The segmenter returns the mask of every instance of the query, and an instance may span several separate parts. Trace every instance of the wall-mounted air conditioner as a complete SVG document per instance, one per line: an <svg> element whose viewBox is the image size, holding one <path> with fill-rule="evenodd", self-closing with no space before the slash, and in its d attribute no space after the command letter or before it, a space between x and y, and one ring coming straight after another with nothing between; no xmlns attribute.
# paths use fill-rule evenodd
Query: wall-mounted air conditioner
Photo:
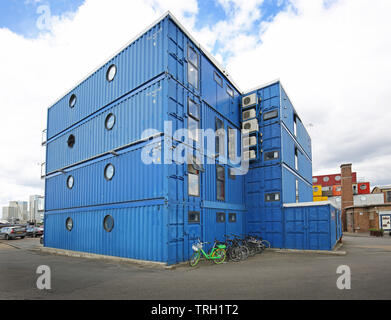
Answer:
<svg viewBox="0 0 391 320"><path fill-rule="evenodd" d="M256 137L244 137L243 140L243 147L246 148L253 146L255 146L257 143Z"/></svg>
<svg viewBox="0 0 391 320"><path fill-rule="evenodd" d="M253 94L246 96L242 98L242 108L246 108L256 104L257 102L257 97L256 93L253 93Z"/></svg>
<svg viewBox="0 0 391 320"><path fill-rule="evenodd" d="M243 157L245 161L247 160L251 160L256 159L256 154L254 150L250 150L245 152L244 151Z"/></svg>
<svg viewBox="0 0 391 320"><path fill-rule="evenodd" d="M247 134L245 133L250 133L255 132L259 130L258 121L257 119L253 119L242 123L242 133Z"/></svg>
<svg viewBox="0 0 391 320"><path fill-rule="evenodd" d="M256 110L254 109L250 109L242 112L242 117L243 121L245 121L249 119L255 118L256 116Z"/></svg>

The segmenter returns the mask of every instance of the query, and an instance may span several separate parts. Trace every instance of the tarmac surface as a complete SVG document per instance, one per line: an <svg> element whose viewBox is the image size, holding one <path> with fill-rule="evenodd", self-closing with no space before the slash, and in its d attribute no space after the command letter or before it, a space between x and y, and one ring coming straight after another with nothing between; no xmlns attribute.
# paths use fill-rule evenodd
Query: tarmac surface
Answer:
<svg viewBox="0 0 391 320"><path fill-rule="evenodd" d="M26 238L22 240L0 241L0 299L127 299L206 300L213 299L234 300L247 299L256 300L279 299L299 300L308 299L391 299L391 237L387 235L383 238L344 236L342 251L347 251L346 255L326 255L310 253L291 253L265 252L240 263L228 262L218 266L204 260L195 268L183 265L170 270L158 266L150 267L128 263L94 260L49 254L34 250L40 246L39 239ZM51 274L51 290L38 290L37 285L37 268L41 265L49 266ZM351 289L341 290L337 288L337 279L342 275L337 273L337 268L342 265L349 266L351 273Z"/></svg>

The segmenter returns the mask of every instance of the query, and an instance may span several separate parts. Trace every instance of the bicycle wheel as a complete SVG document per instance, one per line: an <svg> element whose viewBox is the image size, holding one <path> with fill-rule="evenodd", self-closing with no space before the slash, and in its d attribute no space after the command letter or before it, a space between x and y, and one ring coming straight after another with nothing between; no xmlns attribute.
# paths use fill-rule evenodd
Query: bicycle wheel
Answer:
<svg viewBox="0 0 391 320"><path fill-rule="evenodd" d="M271 248L271 246L270 242L266 240L262 240L261 242L264 247L267 248Z"/></svg>
<svg viewBox="0 0 391 320"><path fill-rule="evenodd" d="M239 247L240 253L240 260L246 260L248 258L249 254L249 249L245 246L241 246Z"/></svg>
<svg viewBox="0 0 391 320"><path fill-rule="evenodd" d="M224 249L217 249L213 252L212 257L220 257L216 259L213 259L213 262L216 264L220 264L224 262L226 258L226 250Z"/></svg>
<svg viewBox="0 0 391 320"><path fill-rule="evenodd" d="M193 267L197 265L200 259L201 254L200 253L199 251L195 251L192 256L189 262L190 266Z"/></svg>
<svg viewBox="0 0 391 320"><path fill-rule="evenodd" d="M236 262L240 261L239 252L239 251L237 247L229 247L231 248L227 249L227 255L230 261Z"/></svg>

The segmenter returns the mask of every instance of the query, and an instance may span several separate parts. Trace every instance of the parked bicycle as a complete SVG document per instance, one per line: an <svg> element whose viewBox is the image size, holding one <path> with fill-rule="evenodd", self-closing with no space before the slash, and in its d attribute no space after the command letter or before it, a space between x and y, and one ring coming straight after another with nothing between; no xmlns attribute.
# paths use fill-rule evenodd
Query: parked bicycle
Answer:
<svg viewBox="0 0 391 320"><path fill-rule="evenodd" d="M189 262L191 267L193 267L197 265L203 255L204 259L211 260L216 264L220 264L224 262L226 258L226 245L219 242L216 239L212 248L209 253L207 253L203 250L203 246L206 244L211 244L208 242L201 242L199 238L198 241L192 245L192 248L194 252Z"/></svg>

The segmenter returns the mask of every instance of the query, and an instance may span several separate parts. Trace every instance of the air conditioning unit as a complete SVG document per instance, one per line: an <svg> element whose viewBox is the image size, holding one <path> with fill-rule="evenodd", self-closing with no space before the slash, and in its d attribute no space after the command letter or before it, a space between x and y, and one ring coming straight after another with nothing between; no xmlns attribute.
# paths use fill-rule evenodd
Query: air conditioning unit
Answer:
<svg viewBox="0 0 391 320"><path fill-rule="evenodd" d="M251 109L247 110L243 112L242 113L242 117L243 121L245 121L256 117L256 110L254 109Z"/></svg>
<svg viewBox="0 0 391 320"><path fill-rule="evenodd" d="M243 147L246 148L248 147L255 146L257 143L256 137L247 137L243 138Z"/></svg>
<svg viewBox="0 0 391 320"><path fill-rule="evenodd" d="M257 97L256 93L254 93L252 94L242 98L242 108L250 107L251 106L256 104L257 102Z"/></svg>
<svg viewBox="0 0 391 320"><path fill-rule="evenodd" d="M242 123L242 133L247 134L245 133L250 133L255 132L259 130L258 121L257 119L253 119Z"/></svg>
<svg viewBox="0 0 391 320"><path fill-rule="evenodd" d="M250 150L245 152L244 153L243 157L245 161L247 160L251 160L256 159L256 154L254 150Z"/></svg>

